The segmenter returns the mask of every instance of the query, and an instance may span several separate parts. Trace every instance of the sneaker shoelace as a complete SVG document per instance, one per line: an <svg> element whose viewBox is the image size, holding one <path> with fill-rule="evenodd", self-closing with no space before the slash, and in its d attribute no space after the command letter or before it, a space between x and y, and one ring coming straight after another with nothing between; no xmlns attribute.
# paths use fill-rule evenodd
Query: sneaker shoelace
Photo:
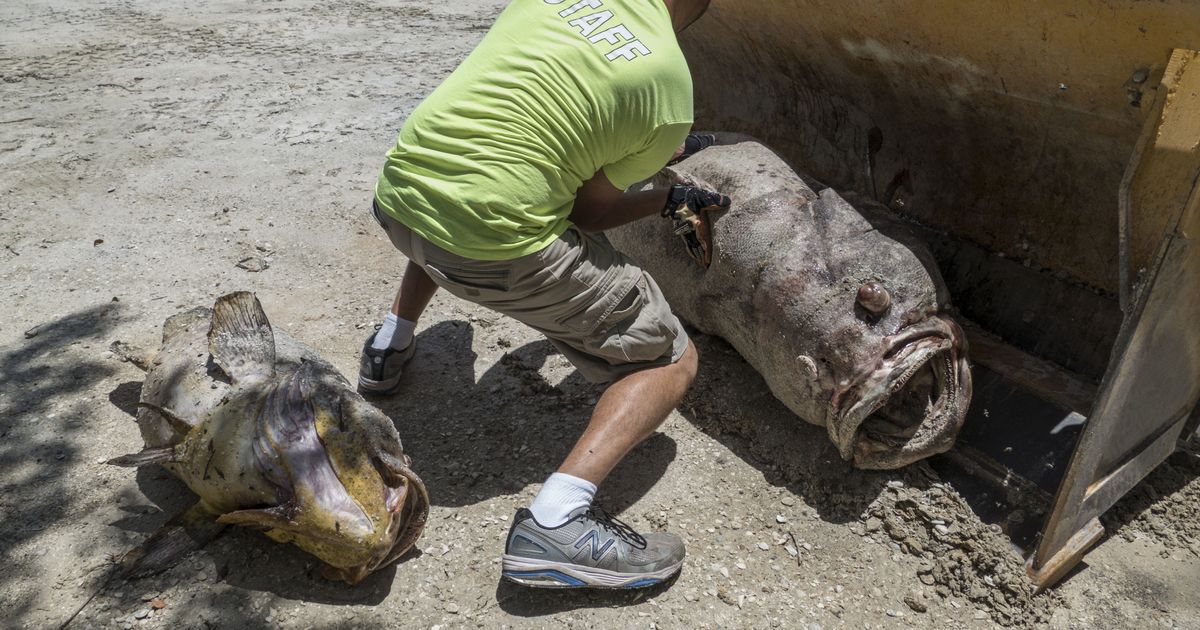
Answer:
<svg viewBox="0 0 1200 630"><path fill-rule="evenodd" d="M648 546L645 538L639 534L629 525L611 515L598 506L592 505L585 514L604 528L638 549L644 550Z"/></svg>

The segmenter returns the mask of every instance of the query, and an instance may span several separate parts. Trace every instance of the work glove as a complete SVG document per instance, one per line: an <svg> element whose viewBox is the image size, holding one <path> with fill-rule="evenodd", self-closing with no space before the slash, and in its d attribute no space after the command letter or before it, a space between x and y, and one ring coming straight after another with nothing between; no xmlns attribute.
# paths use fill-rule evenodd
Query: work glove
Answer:
<svg viewBox="0 0 1200 630"><path fill-rule="evenodd" d="M687 136L683 146L682 151L668 162L668 166L673 165L714 144L716 140L715 135L711 134L696 134L692 133Z"/></svg>
<svg viewBox="0 0 1200 630"><path fill-rule="evenodd" d="M711 263L713 246L712 241L712 216L731 207L731 199L719 193L695 186L676 184L671 187L666 204L661 215L672 220L674 233L682 238L691 258L706 269Z"/></svg>

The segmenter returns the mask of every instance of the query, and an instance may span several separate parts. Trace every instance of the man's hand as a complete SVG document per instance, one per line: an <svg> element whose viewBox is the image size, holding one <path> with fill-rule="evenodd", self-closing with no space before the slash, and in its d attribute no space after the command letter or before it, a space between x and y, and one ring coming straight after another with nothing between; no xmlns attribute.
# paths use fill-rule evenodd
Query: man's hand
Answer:
<svg viewBox="0 0 1200 630"><path fill-rule="evenodd" d="M714 144L716 140L715 135L711 134L693 134L687 136L684 143L676 152L672 158L668 163L668 166L673 165Z"/></svg>
<svg viewBox="0 0 1200 630"><path fill-rule="evenodd" d="M689 254L694 260L706 268L711 264L713 247L712 240L712 218L714 214L728 209L732 203L729 197L700 187L678 184L671 187L662 215L673 220L675 233L683 239Z"/></svg>

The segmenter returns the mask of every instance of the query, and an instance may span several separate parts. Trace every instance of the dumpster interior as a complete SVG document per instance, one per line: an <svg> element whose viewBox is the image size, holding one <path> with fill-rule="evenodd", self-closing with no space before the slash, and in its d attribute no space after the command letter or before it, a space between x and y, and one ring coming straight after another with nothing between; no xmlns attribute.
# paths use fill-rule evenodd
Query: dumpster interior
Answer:
<svg viewBox="0 0 1200 630"><path fill-rule="evenodd" d="M1177 208L1139 207L1129 230L1123 261L1119 199L1128 166L1148 122L1156 120L1156 100L1173 47L1200 47L1200 7L1186 2L1140 3L1019 3L991 0L966 4L934 0L894 5L858 0L839 3L836 11L810 0L787 3L750 0L714 5L708 17L684 38L696 84L697 128L749 133L777 150L818 189L828 187L876 200L907 221L931 246L969 339L975 389L972 406L955 449L930 464L968 498L981 520L999 525L1025 556L1031 553L1095 401L1123 324L1123 294L1152 263Z"/></svg>

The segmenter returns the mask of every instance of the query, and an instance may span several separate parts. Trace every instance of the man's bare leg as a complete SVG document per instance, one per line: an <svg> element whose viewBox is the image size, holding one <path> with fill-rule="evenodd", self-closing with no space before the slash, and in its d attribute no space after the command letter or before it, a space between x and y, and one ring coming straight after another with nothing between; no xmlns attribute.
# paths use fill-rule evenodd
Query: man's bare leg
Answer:
<svg viewBox="0 0 1200 630"><path fill-rule="evenodd" d="M401 285L394 300L391 312L398 317L416 323L438 288L430 276L416 263L409 261L401 281Z"/></svg>
<svg viewBox="0 0 1200 630"><path fill-rule="evenodd" d="M674 364L642 370L628 375L612 383L603 393L596 406L586 429L560 467L558 471L599 485L630 450L645 439L659 427L679 402L696 376L699 354L689 339L689 345L683 356Z"/></svg>
<svg viewBox="0 0 1200 630"><path fill-rule="evenodd" d="M410 261L407 266L390 312L364 347L361 363L358 383L360 392L373 395L385 395L394 392L401 379L404 367L415 354L414 335L416 324L438 287L423 269Z"/></svg>

